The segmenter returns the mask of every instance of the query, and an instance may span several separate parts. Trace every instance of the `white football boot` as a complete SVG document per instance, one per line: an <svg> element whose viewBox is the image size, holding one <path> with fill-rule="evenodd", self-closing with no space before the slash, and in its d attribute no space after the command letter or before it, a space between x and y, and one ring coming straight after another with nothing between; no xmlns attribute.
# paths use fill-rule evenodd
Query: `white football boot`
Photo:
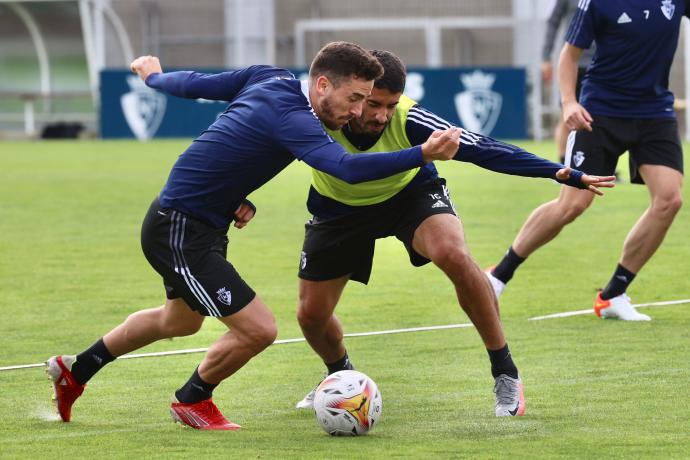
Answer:
<svg viewBox="0 0 690 460"><path fill-rule="evenodd" d="M601 292L597 294L594 305L594 311L597 316L603 319L618 319L626 321L650 321L651 319L648 315L637 312L631 303L630 297L625 293L607 300L601 299Z"/></svg>

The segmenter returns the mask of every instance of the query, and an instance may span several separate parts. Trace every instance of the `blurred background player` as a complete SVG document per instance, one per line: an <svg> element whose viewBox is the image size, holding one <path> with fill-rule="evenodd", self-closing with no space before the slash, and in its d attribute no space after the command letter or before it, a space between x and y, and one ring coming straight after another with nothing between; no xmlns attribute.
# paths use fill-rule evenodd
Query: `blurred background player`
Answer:
<svg viewBox="0 0 690 460"><path fill-rule="evenodd" d="M328 374L352 368L343 340L342 326L334 311L347 282L352 280L367 284L370 276L376 239L395 236L404 244L414 267L432 262L446 274L454 285L459 303L477 329L489 354L496 396L495 415L500 416L523 415L525 409L522 383L508 347L500 321L497 301L484 274L472 257L465 241L462 227L445 184L432 164L386 178L354 185L348 184L326 173L314 170L307 206L313 217L307 224L299 268L300 286L299 323L308 342L325 363ZM402 94L407 80L405 68L400 59L390 52L376 50L372 52L383 66L385 75L375 81L373 91L364 104L361 116L351 120L339 131L327 131L351 153L374 152L406 148L421 144L434 130L446 130L452 125ZM547 177L598 193L597 186L610 186L609 179L582 175L508 144L464 130L455 160L470 162L494 171L531 177ZM297 408L312 408L314 395L313 391L297 404Z"/></svg>
<svg viewBox="0 0 690 460"><path fill-rule="evenodd" d="M321 123L336 131L351 118L361 115L363 102L383 70L375 57L357 45L345 42L334 42L323 47L313 61L305 94L299 80L286 70L269 66L256 66L218 74L187 72L163 73L158 58L143 55L130 66L149 86L178 96L229 101L228 107L205 132L198 137L177 160L160 195L153 202L143 223L141 237L144 254L151 265L163 278L167 298L163 306L137 312L77 356L54 356L47 361L47 372L53 381L58 412L64 422L70 421L72 404L84 391L86 383L102 368L117 357L164 338L190 335L198 331L207 315L218 318L228 329L210 348L188 381L176 391L170 410L174 420L197 429L210 430L234 430L240 427L225 418L212 400L212 392L219 383L233 374L274 341L277 333L274 317L266 305L244 281L226 258L229 226L234 219L237 228L242 228L255 214L247 197L296 159L348 181L370 180L424 165L427 160L452 158L458 147L459 129L435 132L422 146L380 155L350 155L325 132Z"/></svg>
<svg viewBox="0 0 690 460"><path fill-rule="evenodd" d="M612 174L620 155L629 150L631 183L646 184L650 195L651 203L626 237L619 262L609 282L595 298L594 311L598 317L647 322L651 317L635 311L626 292L628 286L661 244L682 203L683 158L674 108L674 97L668 87L669 73L678 42L681 18L688 15L688 6L685 1L662 0L593 0L580 3L569 29L559 62L559 80L565 124L569 129L578 130L569 135L566 156L567 164L572 164L591 174ZM557 236L563 227L573 221L587 209L593 200L592 195L570 188L562 187L560 196L556 200L543 204L532 212L504 257L489 275L497 295L501 293L521 263L536 250ZM594 40L597 44L597 49L582 86L580 104L576 97L577 68L583 50L589 47Z"/></svg>
<svg viewBox="0 0 690 460"><path fill-rule="evenodd" d="M557 0L548 18L546 25L546 31L542 53L542 62L541 66L542 78L545 84L550 84L553 78L553 71L552 54L557 42L560 48L564 40L557 38L557 34L563 24L568 25L569 25L577 9L577 6L580 0ZM554 138L556 142L558 150L560 163L565 163L565 156L566 140L569 132L564 123L562 114L558 119L554 132ZM589 48L582 51L577 70L576 97L579 99L582 80L594 53L595 44Z"/></svg>

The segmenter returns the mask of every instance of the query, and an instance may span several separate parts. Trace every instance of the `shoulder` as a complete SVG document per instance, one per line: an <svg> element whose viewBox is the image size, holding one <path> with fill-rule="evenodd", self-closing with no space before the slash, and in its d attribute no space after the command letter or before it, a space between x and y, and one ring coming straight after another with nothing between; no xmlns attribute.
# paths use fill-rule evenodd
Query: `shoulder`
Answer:
<svg viewBox="0 0 690 460"><path fill-rule="evenodd" d="M424 126L434 130L444 130L452 126L449 122L418 104L416 103L410 107L407 113L407 121L411 123Z"/></svg>

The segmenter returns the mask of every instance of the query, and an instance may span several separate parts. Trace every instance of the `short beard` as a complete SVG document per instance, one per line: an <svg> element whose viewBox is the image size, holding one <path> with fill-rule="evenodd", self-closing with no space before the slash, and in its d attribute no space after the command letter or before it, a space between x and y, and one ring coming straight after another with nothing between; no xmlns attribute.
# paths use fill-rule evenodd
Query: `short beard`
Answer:
<svg viewBox="0 0 690 460"><path fill-rule="evenodd" d="M319 117L321 121L328 129L335 130L339 130L347 121L340 123L337 122L337 118L334 114L329 99L324 99L320 106L320 113Z"/></svg>

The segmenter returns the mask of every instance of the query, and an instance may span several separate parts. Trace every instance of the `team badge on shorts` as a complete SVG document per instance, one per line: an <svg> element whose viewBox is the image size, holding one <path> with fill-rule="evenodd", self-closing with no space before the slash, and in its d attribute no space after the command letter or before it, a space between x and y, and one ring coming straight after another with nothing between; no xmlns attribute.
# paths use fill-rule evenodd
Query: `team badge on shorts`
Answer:
<svg viewBox="0 0 690 460"><path fill-rule="evenodd" d="M225 288L222 288L217 291L218 296L218 300L224 304L230 306L232 301L232 296L230 291Z"/></svg>
<svg viewBox="0 0 690 460"><path fill-rule="evenodd" d="M576 167L578 167L584 162L585 158L585 154L581 151L577 151L573 157L573 161Z"/></svg>
<svg viewBox="0 0 690 460"><path fill-rule="evenodd" d="M671 20L674 14L675 10L675 6L672 2L672 0L662 0L661 10L665 17L669 20Z"/></svg>

